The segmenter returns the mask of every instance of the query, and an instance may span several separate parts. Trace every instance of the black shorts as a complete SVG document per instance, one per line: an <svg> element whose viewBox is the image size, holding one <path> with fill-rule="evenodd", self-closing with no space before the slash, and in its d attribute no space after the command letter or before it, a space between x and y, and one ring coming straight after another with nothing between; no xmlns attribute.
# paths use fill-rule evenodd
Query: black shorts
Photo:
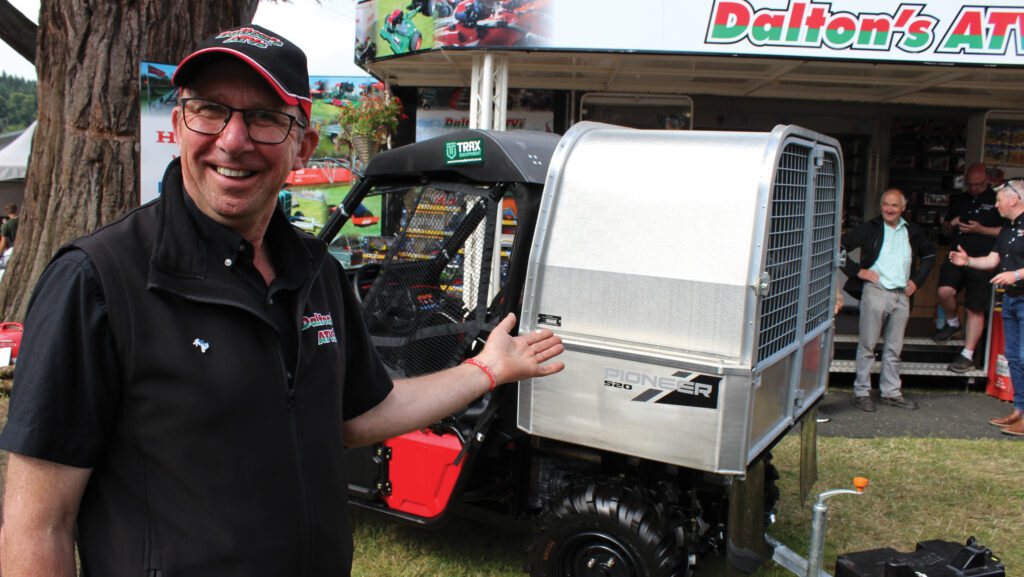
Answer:
<svg viewBox="0 0 1024 577"><path fill-rule="evenodd" d="M984 312L988 310L992 287L990 281L994 275L994 271L987 271L958 266L947 260L941 265L938 286L951 286L958 292L966 288L965 297L965 307L976 312Z"/></svg>

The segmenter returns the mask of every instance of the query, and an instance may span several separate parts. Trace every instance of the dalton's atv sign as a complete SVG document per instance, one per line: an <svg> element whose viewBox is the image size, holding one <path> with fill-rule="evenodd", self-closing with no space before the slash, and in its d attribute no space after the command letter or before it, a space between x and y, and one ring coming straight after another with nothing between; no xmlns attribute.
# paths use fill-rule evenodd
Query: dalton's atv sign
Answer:
<svg viewBox="0 0 1024 577"><path fill-rule="evenodd" d="M901 2L878 0L633 0L627 3L595 3L590 0L518 0L493 2L493 11L481 15L471 28L453 22L447 3L438 1L432 14L416 13L417 27L433 27L434 35L425 34L420 49L429 50L456 46L462 49L613 51L732 55L970 65L1024 66L1024 0L925 0ZM381 14L390 0L365 0L358 3L356 33L360 41L380 43ZM383 46L366 61L391 56L391 51ZM413 15L413 2L406 17Z"/></svg>
<svg viewBox="0 0 1024 577"><path fill-rule="evenodd" d="M812 2L793 0L783 9L757 8L748 0L717 0L713 6L706 42L710 44L731 44L744 42L755 46L807 48L885 52L895 51L912 54L930 51L949 54L1006 55L1024 55L1024 40L1021 35L1024 18L1024 6L961 6L959 12L944 21L930 13L928 4L901 4L886 11L857 11L837 9L832 2ZM858 5L846 8L862 8Z"/></svg>

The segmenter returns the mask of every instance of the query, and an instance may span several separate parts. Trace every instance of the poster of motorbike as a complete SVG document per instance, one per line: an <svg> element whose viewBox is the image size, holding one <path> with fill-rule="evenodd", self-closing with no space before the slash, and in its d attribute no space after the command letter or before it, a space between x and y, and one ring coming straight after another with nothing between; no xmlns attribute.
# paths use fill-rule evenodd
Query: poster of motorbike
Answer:
<svg viewBox="0 0 1024 577"><path fill-rule="evenodd" d="M857 59L958 64L1020 66L1024 50L1024 10L1018 0L987 0L971 4L942 0L903 4L880 0L694 0L633 0L627 4L597 3L587 0L364 0L356 6L356 62L361 62L437 48L499 47L513 49L676 52L698 54L751 55L777 57Z"/></svg>

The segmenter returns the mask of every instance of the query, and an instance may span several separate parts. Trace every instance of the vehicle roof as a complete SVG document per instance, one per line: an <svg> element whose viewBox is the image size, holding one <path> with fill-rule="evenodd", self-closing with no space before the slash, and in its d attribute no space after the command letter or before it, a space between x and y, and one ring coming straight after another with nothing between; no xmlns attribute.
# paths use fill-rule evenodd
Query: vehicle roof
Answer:
<svg viewBox="0 0 1024 577"><path fill-rule="evenodd" d="M548 165L561 136L557 134L523 130L501 131L469 129L461 130L380 153L371 159L365 171L365 176L408 176L429 173L456 173L466 179L479 182L519 182L543 184L547 174ZM483 152L483 162L473 164L445 165L445 143L482 138Z"/></svg>

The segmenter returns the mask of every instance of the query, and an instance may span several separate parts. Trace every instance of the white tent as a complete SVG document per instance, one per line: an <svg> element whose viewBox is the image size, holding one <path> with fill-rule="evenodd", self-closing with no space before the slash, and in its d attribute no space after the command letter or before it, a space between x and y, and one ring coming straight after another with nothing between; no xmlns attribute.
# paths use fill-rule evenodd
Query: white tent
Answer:
<svg viewBox="0 0 1024 577"><path fill-rule="evenodd" d="M34 121L23 133L0 151L0 181L23 180L27 172L27 166L31 148L31 143L36 125Z"/></svg>

